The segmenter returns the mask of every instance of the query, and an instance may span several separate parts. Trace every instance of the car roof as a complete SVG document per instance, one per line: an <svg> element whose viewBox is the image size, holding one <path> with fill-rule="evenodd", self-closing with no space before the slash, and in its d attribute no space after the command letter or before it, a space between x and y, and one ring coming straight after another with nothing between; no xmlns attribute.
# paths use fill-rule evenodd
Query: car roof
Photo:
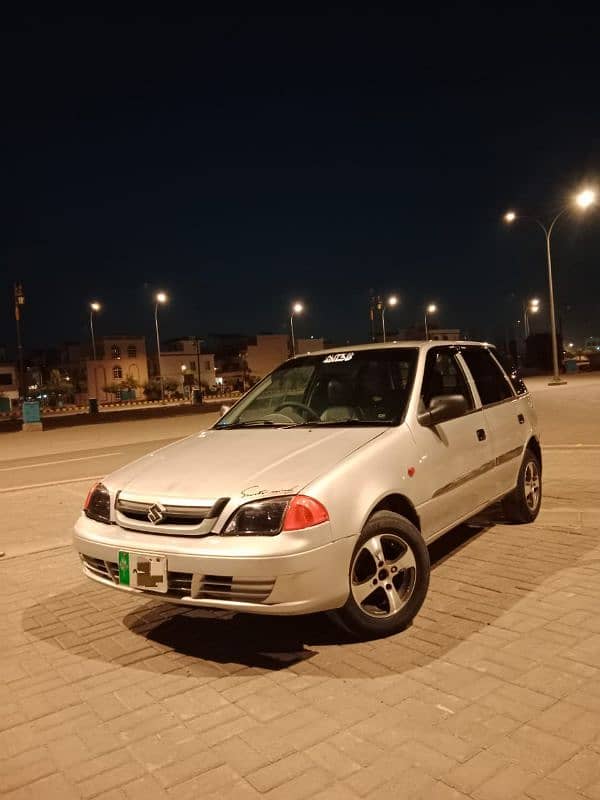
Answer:
<svg viewBox="0 0 600 800"><path fill-rule="evenodd" d="M394 341L383 343L372 343L353 345L346 345L338 347L309 351L296 355L296 358L308 355L323 355L348 352L357 352L362 351L407 348L417 348L423 350L427 350L434 347L447 346L464 346L495 347L491 343L466 340L428 340L430 341L418 340L406 341L394 340Z"/></svg>

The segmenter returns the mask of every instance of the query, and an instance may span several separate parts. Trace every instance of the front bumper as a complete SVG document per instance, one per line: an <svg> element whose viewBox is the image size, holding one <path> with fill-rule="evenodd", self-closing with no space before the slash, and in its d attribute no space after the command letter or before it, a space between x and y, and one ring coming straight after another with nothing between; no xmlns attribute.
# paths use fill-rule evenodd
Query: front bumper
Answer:
<svg viewBox="0 0 600 800"><path fill-rule="evenodd" d="M218 535L195 538L146 534L96 522L81 515L75 526L74 545L82 560L84 574L91 579L118 589L186 605L272 615L304 614L336 608L344 604L348 595L348 570L353 544L351 537L331 543L328 523L302 531L285 533L272 537L223 537ZM119 585L118 576L119 551L166 556L169 588L167 594Z"/></svg>

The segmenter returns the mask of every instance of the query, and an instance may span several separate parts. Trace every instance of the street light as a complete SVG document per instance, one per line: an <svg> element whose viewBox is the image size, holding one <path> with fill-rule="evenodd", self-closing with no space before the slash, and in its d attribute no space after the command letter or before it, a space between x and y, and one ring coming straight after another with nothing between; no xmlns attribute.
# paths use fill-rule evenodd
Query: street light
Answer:
<svg viewBox="0 0 600 800"><path fill-rule="evenodd" d="M394 307L398 305L399 301L398 297L392 294L382 305L381 310L382 330L382 334L383 342L386 342L385 316L386 305L390 307Z"/></svg>
<svg viewBox="0 0 600 800"><path fill-rule="evenodd" d="M561 379L559 374L558 351L553 281L552 274L551 245L551 234L558 219L575 205L582 210L586 210L596 202L596 193L589 188L579 192L573 199L573 203L568 204L559 211L548 225L536 218L523 218L531 219L541 228L545 236L547 261L549 291L551 331L553 362L553 376L548 385L559 385L567 383ZM512 223L518 219L516 211L509 211L503 217L505 222Z"/></svg>
<svg viewBox="0 0 600 800"><path fill-rule="evenodd" d="M303 304L299 302L295 302L292 307L292 311L290 317L291 340L292 348L292 356L296 356L295 347L295 339L293 323L293 319L295 314L299 314L303 312L304 308Z"/></svg>
<svg viewBox="0 0 600 800"><path fill-rule="evenodd" d="M429 338L428 325L428 314L432 314L437 312L437 306L434 304L430 304L425 307L424 315L425 329L425 338L426 342Z"/></svg>
<svg viewBox="0 0 600 800"><path fill-rule="evenodd" d="M525 304L523 309L524 313L524 330L526 339L530 335L531 331L531 326L529 318L529 314L537 314L540 310L540 300L537 298L532 298Z"/></svg>
<svg viewBox="0 0 600 800"><path fill-rule="evenodd" d="M158 310L159 304L165 304L168 299L167 295L163 292L158 292L155 297L155 323L158 359L159 375L161 391L161 400L164 404L164 384L162 372L161 359L160 341L158 319Z"/></svg>
<svg viewBox="0 0 600 800"><path fill-rule="evenodd" d="M90 326L92 345L93 354L93 358L95 361L97 357L96 353L95 334L94 336L93 318L94 312L98 312L101 308L101 304L97 302L90 302Z"/></svg>

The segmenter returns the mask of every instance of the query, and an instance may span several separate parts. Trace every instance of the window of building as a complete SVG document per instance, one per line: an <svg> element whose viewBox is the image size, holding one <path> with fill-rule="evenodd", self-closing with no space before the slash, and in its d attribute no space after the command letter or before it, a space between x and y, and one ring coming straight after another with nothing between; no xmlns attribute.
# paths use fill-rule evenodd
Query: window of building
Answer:
<svg viewBox="0 0 600 800"><path fill-rule="evenodd" d="M190 369L195 372L196 370L196 363L193 361L191 361L189 367L190 365Z"/></svg>
<svg viewBox="0 0 600 800"><path fill-rule="evenodd" d="M111 358L114 359L120 359L121 357L121 351L119 346L114 344L111 347Z"/></svg>
<svg viewBox="0 0 600 800"><path fill-rule="evenodd" d="M0 385L12 385L12 377L11 373L0 373Z"/></svg>
<svg viewBox="0 0 600 800"><path fill-rule="evenodd" d="M121 379L122 377L122 368L119 366L115 366L112 371L113 377L113 378L117 379Z"/></svg>
<svg viewBox="0 0 600 800"><path fill-rule="evenodd" d="M137 356L137 349L135 345L129 345L127 349L127 354L129 358L136 358Z"/></svg>
<svg viewBox="0 0 600 800"><path fill-rule="evenodd" d="M481 348L465 348L461 353L473 377L483 405L489 405L503 400L513 396L511 385L498 364L487 349Z"/></svg>
<svg viewBox="0 0 600 800"><path fill-rule="evenodd" d="M205 370L209 371L211 367L211 363L210 360L207 360L205 363Z"/></svg>
<svg viewBox="0 0 600 800"><path fill-rule="evenodd" d="M427 356L421 394L421 399L426 409L430 407L431 398L442 395L462 395L467 402L469 410L474 408L474 402L467 381L456 359L454 352L449 347L441 348L430 349Z"/></svg>

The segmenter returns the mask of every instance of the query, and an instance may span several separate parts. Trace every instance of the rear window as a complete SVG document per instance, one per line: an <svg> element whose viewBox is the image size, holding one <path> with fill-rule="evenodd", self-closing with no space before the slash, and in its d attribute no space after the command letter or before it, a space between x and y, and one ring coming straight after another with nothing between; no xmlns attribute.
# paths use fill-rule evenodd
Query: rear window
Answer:
<svg viewBox="0 0 600 800"><path fill-rule="evenodd" d="M519 395L527 394L528 390L518 367L512 358L506 356L494 351L493 356L500 362L506 373L515 391Z"/></svg>
<svg viewBox="0 0 600 800"><path fill-rule="evenodd" d="M500 402L513 396L512 387L498 363L486 348L464 348L461 353L474 379L483 406L489 405Z"/></svg>

